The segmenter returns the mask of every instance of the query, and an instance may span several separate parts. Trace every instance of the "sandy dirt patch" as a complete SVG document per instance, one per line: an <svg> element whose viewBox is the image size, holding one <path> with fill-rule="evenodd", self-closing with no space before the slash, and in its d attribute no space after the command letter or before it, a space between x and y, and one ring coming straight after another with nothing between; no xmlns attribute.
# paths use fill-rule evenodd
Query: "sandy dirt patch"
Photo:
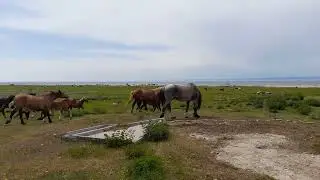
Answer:
<svg viewBox="0 0 320 180"><path fill-rule="evenodd" d="M285 136L267 133L268 134L257 134L238 134L228 138L224 145L218 149L216 159L222 161L229 163L238 168L253 170L258 173L265 174L280 180L317 180L320 176L320 155L316 155L305 153L297 153L284 148L291 143ZM208 141L217 141L225 136L215 136L195 133L191 133L189 136L197 139L202 139Z"/></svg>

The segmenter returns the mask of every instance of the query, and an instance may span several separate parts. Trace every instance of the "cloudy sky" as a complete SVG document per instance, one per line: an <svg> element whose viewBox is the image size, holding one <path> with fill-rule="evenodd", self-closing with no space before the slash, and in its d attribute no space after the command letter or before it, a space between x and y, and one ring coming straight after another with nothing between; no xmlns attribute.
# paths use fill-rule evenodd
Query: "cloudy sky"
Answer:
<svg viewBox="0 0 320 180"><path fill-rule="evenodd" d="M1 72L0 81L107 81L205 79L261 77L292 76L320 76L320 0L314 0L173 0L61 0L0 0L0 58Z"/></svg>

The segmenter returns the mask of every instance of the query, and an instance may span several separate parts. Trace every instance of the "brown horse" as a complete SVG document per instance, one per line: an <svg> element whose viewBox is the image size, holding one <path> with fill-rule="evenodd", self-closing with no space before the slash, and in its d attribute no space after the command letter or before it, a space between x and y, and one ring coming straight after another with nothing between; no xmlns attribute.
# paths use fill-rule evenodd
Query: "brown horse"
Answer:
<svg viewBox="0 0 320 180"><path fill-rule="evenodd" d="M22 124L24 125L25 123L23 120L22 115L23 111L41 111L44 115L43 119L42 120L46 117L48 117L49 123L52 123L49 112L51 108L52 104L53 101L58 98L67 98L68 96L59 90L57 91L50 91L43 94L39 96L35 96L23 93L17 94L14 99L13 102L14 109L12 111L10 115L10 119L7 120L5 124L7 124L11 122L13 115L17 112L19 112L20 119Z"/></svg>
<svg viewBox="0 0 320 180"><path fill-rule="evenodd" d="M84 102L88 102L88 99L84 97L82 97L82 98L78 100L79 99L73 99L72 104L72 108L83 109L85 108L83 106Z"/></svg>
<svg viewBox="0 0 320 180"><path fill-rule="evenodd" d="M153 106L153 110L154 112L157 107L161 112L161 108L160 106L161 102L159 98L160 88L150 89L144 89L138 88L140 89L133 90L130 95L128 104L134 100L133 104L132 105L131 113L132 113L135 105L136 103L138 106L137 110L138 109L142 110L141 109L144 105L145 109L146 110L147 110L147 106L146 105L148 104ZM141 107L141 103L143 104Z"/></svg>

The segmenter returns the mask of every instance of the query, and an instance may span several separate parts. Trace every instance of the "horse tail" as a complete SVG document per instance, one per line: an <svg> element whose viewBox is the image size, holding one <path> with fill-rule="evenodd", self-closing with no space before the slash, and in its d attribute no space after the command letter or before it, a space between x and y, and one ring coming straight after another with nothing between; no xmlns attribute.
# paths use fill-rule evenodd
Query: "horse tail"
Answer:
<svg viewBox="0 0 320 180"><path fill-rule="evenodd" d="M165 101L164 88L160 88L159 95L159 100L162 106L164 105Z"/></svg>
<svg viewBox="0 0 320 180"><path fill-rule="evenodd" d="M202 100L202 95L200 91L199 90L197 102L198 106L197 109L199 110L201 108Z"/></svg>
<svg viewBox="0 0 320 180"><path fill-rule="evenodd" d="M9 110L10 109L14 109L15 107L15 101L13 99L8 105Z"/></svg>
<svg viewBox="0 0 320 180"><path fill-rule="evenodd" d="M130 94L129 99L127 104L131 103L133 99L133 97L134 91L131 91Z"/></svg>

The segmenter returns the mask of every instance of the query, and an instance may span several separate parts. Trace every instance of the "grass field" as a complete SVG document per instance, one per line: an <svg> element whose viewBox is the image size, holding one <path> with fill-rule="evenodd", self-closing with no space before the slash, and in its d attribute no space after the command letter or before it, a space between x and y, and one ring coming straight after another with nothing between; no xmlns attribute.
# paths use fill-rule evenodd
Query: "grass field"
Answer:
<svg viewBox="0 0 320 180"><path fill-rule="evenodd" d="M0 86L0 96L15 94L19 92L39 92L60 89L72 97L79 98L84 96L92 100L84 105L84 110L73 110L74 119L70 120L66 117L59 121L56 112L52 124L45 124L34 119L40 115L27 121L25 126L20 125L20 121L16 118L7 126L0 129L0 179L125 179L126 168L131 161L125 158L125 149L112 149L90 144L63 142L56 136L67 131L102 123L125 123L159 116L161 112L142 112L130 113L131 106L127 104L130 91L138 87L125 86ZM259 131L267 132L290 133L299 142L305 142L295 149L320 154L320 137L319 133L320 105L320 88L280 88L242 87L238 89L231 87L224 87L224 91L220 91L220 87L210 87L206 90L201 86L201 91L203 95L203 104L199 113L202 118L220 120L245 120L249 122L256 119L269 123L256 124L260 128L252 129L253 133ZM186 139L186 133L195 130L186 125L170 126L170 131L172 135L168 141L156 143L148 143L144 145L162 159L164 165L164 169L167 179L272 179L267 176L236 168L208 157L211 151L208 144ZM173 102L173 114L179 119L184 119L184 103ZM276 117L280 119L294 121L312 122L312 124L305 123L285 124L277 120L266 121L272 119L276 110ZM272 98L265 100L266 96L256 95L256 91L268 91L273 93ZM240 132L248 131L248 125L242 125L238 130L236 124L233 128ZM231 132L230 128L215 129L217 125L212 125L212 130ZM305 136L312 136L313 140L304 140ZM300 95L304 95L304 100L299 99ZM1 116L0 123L5 123Z"/></svg>

